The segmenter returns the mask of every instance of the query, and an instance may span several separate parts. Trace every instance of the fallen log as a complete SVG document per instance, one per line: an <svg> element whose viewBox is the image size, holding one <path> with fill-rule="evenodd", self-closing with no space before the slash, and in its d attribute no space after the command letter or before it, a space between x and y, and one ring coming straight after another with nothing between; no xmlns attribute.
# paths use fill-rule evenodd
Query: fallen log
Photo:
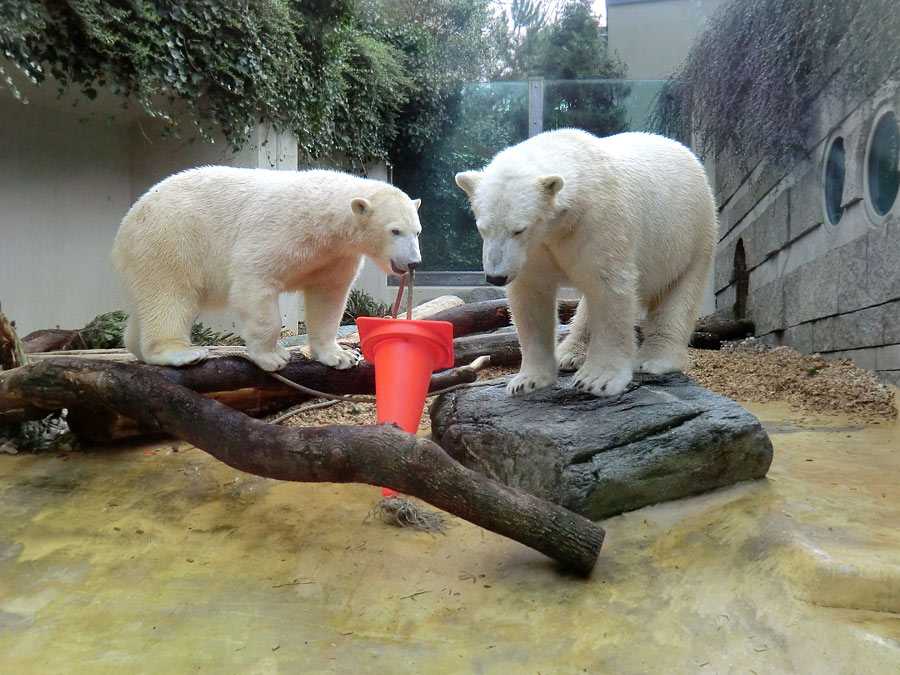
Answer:
<svg viewBox="0 0 900 675"><path fill-rule="evenodd" d="M388 424L373 426L286 427L263 423L173 382L160 371L130 364L73 358L56 358L0 373L0 414L24 406L49 411L86 405L98 409L111 409L146 426L190 443L236 469L264 477L301 482L350 482L384 486L419 498L454 515L540 551L576 573L587 576L593 568L605 535L602 527L563 508L500 484L453 461L437 444Z"/></svg>
<svg viewBox="0 0 900 675"><path fill-rule="evenodd" d="M724 319L716 317L704 317L697 322L690 343L690 347L698 349L720 349L723 342L743 339L755 335L755 326L752 321L744 319Z"/></svg>
<svg viewBox="0 0 900 675"><path fill-rule="evenodd" d="M447 321L454 325L454 338L493 330L512 325L512 321L507 299L502 299L484 301L457 306L434 314L430 319ZM560 300L558 306L559 320L563 323L568 322L574 314L577 307L578 300Z"/></svg>
<svg viewBox="0 0 900 675"><path fill-rule="evenodd" d="M454 339L454 363L455 367L463 366L482 356L490 356L490 366L515 366L521 362L521 351L517 333L512 331L479 335L470 335ZM562 339L569 334L569 326L560 326L558 330L558 338Z"/></svg>
<svg viewBox="0 0 900 675"><path fill-rule="evenodd" d="M71 346L75 341L79 334L78 330L58 329L45 329L32 332L22 338L22 343L24 351L28 354L64 350L69 350Z"/></svg>
<svg viewBox="0 0 900 675"><path fill-rule="evenodd" d="M150 365L136 362L126 351L120 357L132 359L126 364L135 370L156 373L170 382L184 387L251 415L264 415L307 400L314 397L283 384L241 356L231 355L212 358L197 365L180 368ZM375 394L374 365L365 362L352 369L336 370L297 354L279 374L306 387L333 395L356 394ZM80 439L93 442L105 442L151 434L153 429L123 415L115 409L97 409L84 402L76 402L69 410L67 418L71 430ZM438 391L453 386L474 382L477 378L477 370L469 367L456 367L432 375L428 391ZM29 407L26 401L9 398L0 409L0 425L41 418L47 414L43 410ZM90 352L76 356L41 356L39 363L52 363L63 359L88 361ZM123 363L110 359L95 361L101 364Z"/></svg>

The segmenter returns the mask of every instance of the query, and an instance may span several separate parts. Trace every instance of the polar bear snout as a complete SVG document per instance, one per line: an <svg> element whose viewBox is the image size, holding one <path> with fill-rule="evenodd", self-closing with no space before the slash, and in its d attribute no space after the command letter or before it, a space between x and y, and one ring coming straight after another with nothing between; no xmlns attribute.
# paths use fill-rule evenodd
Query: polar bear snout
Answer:
<svg viewBox="0 0 900 675"><path fill-rule="evenodd" d="M415 271L420 265L422 261L410 261L403 263L399 263L392 258L390 262L392 272L397 275L403 275L407 273Z"/></svg>
<svg viewBox="0 0 900 675"><path fill-rule="evenodd" d="M503 275L486 275L486 281L490 284L496 286L505 286L507 283L507 276Z"/></svg>

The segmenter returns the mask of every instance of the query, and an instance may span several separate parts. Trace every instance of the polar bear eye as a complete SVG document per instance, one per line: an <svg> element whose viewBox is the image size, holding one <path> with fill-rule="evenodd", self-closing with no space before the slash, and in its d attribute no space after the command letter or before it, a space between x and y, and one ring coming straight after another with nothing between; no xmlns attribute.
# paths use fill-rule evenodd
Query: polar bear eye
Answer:
<svg viewBox="0 0 900 675"><path fill-rule="evenodd" d="M513 234L514 236L518 236L522 234L522 233L527 229L523 227L514 231Z"/></svg>
<svg viewBox="0 0 900 675"><path fill-rule="evenodd" d="M399 228L392 228L392 230L391 231L394 236L398 236L402 233L401 232Z"/></svg>

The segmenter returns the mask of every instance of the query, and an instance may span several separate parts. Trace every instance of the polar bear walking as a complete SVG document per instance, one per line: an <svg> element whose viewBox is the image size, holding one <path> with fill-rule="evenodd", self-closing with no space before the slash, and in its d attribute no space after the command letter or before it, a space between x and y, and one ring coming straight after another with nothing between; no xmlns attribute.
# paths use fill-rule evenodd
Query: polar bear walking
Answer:
<svg viewBox="0 0 900 675"><path fill-rule="evenodd" d="M506 286L522 349L522 367L506 388L511 397L554 384L558 369L577 370L574 380L576 388L598 396L612 396L624 391L634 371L660 373L684 370L689 364L687 345L700 307L716 241L716 210L703 167L691 151L676 141L648 133L625 133L601 139L581 130L566 129L543 133L498 153L484 170L457 173L456 182L468 195L483 242L483 266L488 283ZM557 288L570 283L583 294L569 334L554 353ZM641 308L647 311L642 345L636 350L634 324Z"/></svg>
<svg viewBox="0 0 900 675"><path fill-rule="evenodd" d="M111 253L111 264L123 282L132 309L124 341L129 350L146 363L181 366L206 359L208 350L190 344L190 329L201 309L226 306L235 310L250 358L265 371L277 371L289 363L290 353L277 343L282 326L277 297L281 292L303 290L312 358L339 369L350 368L361 359L357 352L340 348L335 337L350 289L366 254L387 273L401 274L420 265L418 201L385 183L327 170L285 171L208 166L177 173L149 189L124 216Z"/></svg>

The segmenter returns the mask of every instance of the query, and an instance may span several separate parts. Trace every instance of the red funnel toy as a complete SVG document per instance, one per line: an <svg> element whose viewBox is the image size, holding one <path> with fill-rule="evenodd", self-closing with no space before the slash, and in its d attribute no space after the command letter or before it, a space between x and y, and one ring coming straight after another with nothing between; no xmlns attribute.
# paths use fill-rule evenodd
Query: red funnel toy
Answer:
<svg viewBox="0 0 900 675"><path fill-rule="evenodd" d="M453 348L453 326L449 322L422 320L402 320L386 318L360 317L357 322L363 356L375 365L377 422L394 422L407 432L416 434L427 394L431 375L437 369L452 367L454 363ZM397 495L394 491L383 488L384 496Z"/></svg>

